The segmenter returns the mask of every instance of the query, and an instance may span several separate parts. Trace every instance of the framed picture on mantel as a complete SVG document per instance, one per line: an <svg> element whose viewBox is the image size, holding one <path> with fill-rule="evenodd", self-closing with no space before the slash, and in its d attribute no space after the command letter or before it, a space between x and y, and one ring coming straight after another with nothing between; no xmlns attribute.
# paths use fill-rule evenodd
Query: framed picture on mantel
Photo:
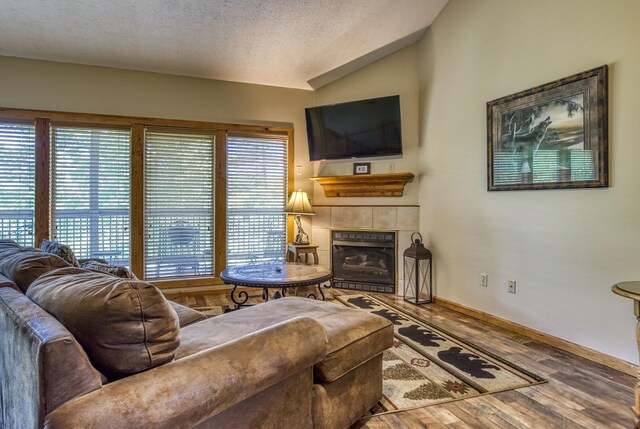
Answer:
<svg viewBox="0 0 640 429"><path fill-rule="evenodd" d="M487 102L488 166L488 191L608 187L608 132L607 65L511 95Z"/></svg>
<svg viewBox="0 0 640 429"><path fill-rule="evenodd" d="M355 175L359 175L370 174L370 167L371 163L354 163L353 166L353 174Z"/></svg>

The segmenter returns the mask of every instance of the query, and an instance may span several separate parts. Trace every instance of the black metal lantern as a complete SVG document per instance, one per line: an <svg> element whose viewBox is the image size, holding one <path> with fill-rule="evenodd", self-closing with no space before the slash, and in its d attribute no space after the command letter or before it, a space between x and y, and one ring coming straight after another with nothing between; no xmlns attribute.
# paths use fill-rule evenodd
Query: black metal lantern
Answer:
<svg viewBox="0 0 640 429"><path fill-rule="evenodd" d="M411 235L411 246L404 251L404 283L403 298L407 301L417 305L432 302L432 253L423 246L421 233L416 232ZM419 237L414 240L415 235Z"/></svg>

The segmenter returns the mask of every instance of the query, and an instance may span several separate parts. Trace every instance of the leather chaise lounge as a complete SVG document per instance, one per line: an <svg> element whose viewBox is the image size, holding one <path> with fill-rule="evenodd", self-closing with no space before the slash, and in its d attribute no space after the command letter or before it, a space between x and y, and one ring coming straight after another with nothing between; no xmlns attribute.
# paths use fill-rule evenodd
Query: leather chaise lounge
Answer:
<svg viewBox="0 0 640 429"><path fill-rule="evenodd" d="M61 258L33 248L23 248L8 240L0 241L0 427L5 428L267 428L347 428L382 397L382 352L393 344L393 328L386 319L344 306L297 297L283 298L208 319L199 312L166 300L159 290L145 282L77 268Z"/></svg>

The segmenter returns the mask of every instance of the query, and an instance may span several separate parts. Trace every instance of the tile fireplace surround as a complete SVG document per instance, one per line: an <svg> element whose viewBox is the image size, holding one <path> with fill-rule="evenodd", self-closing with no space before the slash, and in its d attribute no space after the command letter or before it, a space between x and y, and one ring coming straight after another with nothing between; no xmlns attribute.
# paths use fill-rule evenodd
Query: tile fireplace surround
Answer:
<svg viewBox="0 0 640 429"><path fill-rule="evenodd" d="M316 215L311 218L312 226L311 242L318 246L319 264L330 268L331 229L368 230L390 230L397 231L397 277L396 294L402 294L403 274L403 267L402 252L411 245L410 238L411 234L419 230L419 206L333 206L325 205L323 206L314 206Z"/></svg>

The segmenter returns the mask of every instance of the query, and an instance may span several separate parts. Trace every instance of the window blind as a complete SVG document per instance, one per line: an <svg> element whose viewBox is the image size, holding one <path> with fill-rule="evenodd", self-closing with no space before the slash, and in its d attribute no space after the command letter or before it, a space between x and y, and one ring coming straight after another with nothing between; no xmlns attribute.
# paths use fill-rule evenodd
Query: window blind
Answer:
<svg viewBox="0 0 640 429"><path fill-rule="evenodd" d="M103 258L112 264L128 266L130 246L129 234L130 192L130 129L118 129L53 125L51 130L52 146L52 213L53 238L71 247L78 258Z"/></svg>
<svg viewBox="0 0 640 429"><path fill-rule="evenodd" d="M13 240L24 246L33 246L35 206L35 128L34 124L0 123L0 238Z"/></svg>
<svg viewBox="0 0 640 429"><path fill-rule="evenodd" d="M285 254L286 238L286 218L283 212L287 196L287 139L237 136L229 135L227 142L227 266L249 263L256 263L283 260Z"/></svg>
<svg viewBox="0 0 640 429"><path fill-rule="evenodd" d="M214 214L213 210L214 190L214 135L198 134L182 131L147 129L145 133L145 279L153 278L208 276L213 275L214 259L213 247L214 243Z"/></svg>

